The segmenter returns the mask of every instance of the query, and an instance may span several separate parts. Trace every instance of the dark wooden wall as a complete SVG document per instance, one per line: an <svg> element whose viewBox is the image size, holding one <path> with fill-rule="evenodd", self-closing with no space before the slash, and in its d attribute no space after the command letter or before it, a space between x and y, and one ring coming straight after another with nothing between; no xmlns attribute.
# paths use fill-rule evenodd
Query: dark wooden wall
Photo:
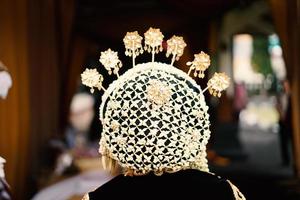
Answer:
<svg viewBox="0 0 300 200"><path fill-rule="evenodd" d="M6 100L0 100L0 155L4 157L7 161L5 168L7 179L12 188L15 199L28 199L29 189L33 187L32 181L39 167L39 160L43 155L41 150L45 145L48 138L58 134L62 131L60 104L63 94L62 88L64 79L67 74L62 74L67 57L67 51L70 39L70 32L72 23L68 24L72 18L73 6L73 1L65 1L45 0L41 1L37 0L2 0L0 3L0 59L4 62L12 76L13 80L13 86ZM68 3L69 13L64 3Z"/></svg>
<svg viewBox="0 0 300 200"><path fill-rule="evenodd" d="M6 100L0 99L0 155L8 161L5 167L7 179L12 188L15 199L28 199L32 191L38 185L34 185L39 177L35 177L40 169L41 160L46 156L43 150L49 138L62 135L67 122L69 103L77 87L77 80L81 71L81 67L89 49L96 47L88 41L73 34L73 24L75 9L75 0L67 0L63 1L57 0L1 0L0 5L0 59L7 67L13 78L13 85Z"/></svg>

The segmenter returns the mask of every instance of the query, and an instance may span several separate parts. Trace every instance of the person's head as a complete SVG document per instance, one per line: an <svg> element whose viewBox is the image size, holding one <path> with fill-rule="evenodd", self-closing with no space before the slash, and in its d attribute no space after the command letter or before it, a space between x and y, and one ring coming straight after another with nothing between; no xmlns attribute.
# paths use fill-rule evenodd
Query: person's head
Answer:
<svg viewBox="0 0 300 200"><path fill-rule="evenodd" d="M100 142L99 152L102 154L105 167L111 170L116 169L120 166L125 175L142 175L152 172L159 176L165 172L174 172L185 169L198 169L204 171L209 171L206 156L206 146L210 137L208 108L203 94L206 89L214 96L220 96L222 91L228 87L229 79L225 74L217 73L209 80L207 88L203 90L188 74L195 69L194 75L203 78L204 72L210 64L209 56L203 52L196 54L194 61L187 63L191 70L187 73L174 67L173 62L181 56L186 45L182 38L175 36L168 40L167 56L173 55L172 64L154 62L154 54L159 52L163 37L159 30L150 28L145 34L145 50L152 52L152 61L135 65L121 76L117 73L121 65L116 52L109 50L101 53L100 61L110 73L114 73L119 77L105 90L100 108L100 119L103 126ZM142 53L141 37L135 32L128 33L123 40L126 48L126 55L133 56L133 62L138 51ZM92 88L103 89L102 84L103 77L94 69L82 72L82 83Z"/></svg>
<svg viewBox="0 0 300 200"><path fill-rule="evenodd" d="M9 90L12 86L12 80L11 76L8 72L6 67L1 61L0 64L0 97L4 99L6 98Z"/></svg>
<svg viewBox="0 0 300 200"><path fill-rule="evenodd" d="M87 132L94 116L94 98L90 94L84 93L78 93L73 96L71 103L70 110L70 117L69 119L71 124L77 131L82 132Z"/></svg>

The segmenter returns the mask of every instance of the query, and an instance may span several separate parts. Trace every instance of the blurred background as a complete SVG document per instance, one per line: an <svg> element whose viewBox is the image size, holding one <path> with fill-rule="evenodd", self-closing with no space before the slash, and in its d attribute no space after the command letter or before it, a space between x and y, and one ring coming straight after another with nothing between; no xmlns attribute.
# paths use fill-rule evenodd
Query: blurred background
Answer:
<svg viewBox="0 0 300 200"><path fill-rule="evenodd" d="M187 0L183 1L179 0L112 0L108 1L92 0L0 0L0 59L1 63L0 74L5 72L11 76L12 86L5 98L0 98L0 156L7 160L4 164L5 178L9 185L13 199L57 200L70 199L79 199L84 193L97 187L113 177L102 170L97 144L101 134L101 125L98 119L98 108L101 102L101 92L90 94L87 88L80 84L80 74L86 67L98 69L105 77L104 86L107 87L115 77L109 76L98 60L101 52L109 48L119 51L119 56L124 64L121 73L131 67L130 58L126 57L122 40L127 31L138 31L141 35L151 27L159 27L167 40L174 34L183 36L187 44L184 54L174 65L188 72L185 63L193 59L193 55L203 50L211 56L212 64L206 74L206 80L197 80L204 88L208 78L216 71L226 72L231 78L232 84L225 94L219 99L208 96L206 100L209 107L212 134L208 149L208 157L211 171L231 180L235 183L248 199L300 199L300 71L299 55L300 41L300 0ZM147 61L148 55L137 57L137 63ZM165 61L164 53L159 53L158 60ZM0 82L0 89L4 87L4 82Z"/></svg>

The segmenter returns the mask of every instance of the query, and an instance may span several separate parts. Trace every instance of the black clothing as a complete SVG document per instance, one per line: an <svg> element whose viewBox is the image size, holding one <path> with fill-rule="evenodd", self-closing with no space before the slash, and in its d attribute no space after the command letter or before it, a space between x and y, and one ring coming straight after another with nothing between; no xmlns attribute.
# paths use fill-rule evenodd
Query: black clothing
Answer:
<svg viewBox="0 0 300 200"><path fill-rule="evenodd" d="M89 200L110 199L119 199L119 198L131 200L136 199L142 200L143 199L162 199L166 200L171 199L190 199L190 198L202 200L231 200L235 199L230 185L226 180L214 175L197 170L184 170L174 173L165 173L161 176L157 176L153 174L149 174L144 176L136 176L132 177L121 175L117 176L94 191L89 193Z"/></svg>
<svg viewBox="0 0 300 200"><path fill-rule="evenodd" d="M281 111L280 114L284 116L282 116L280 117L279 124L279 129L280 143L281 151L282 165L284 166L288 166L290 165L291 155L290 148L290 144L292 140L292 118L291 113L292 115L291 102L291 98L289 95L287 98L287 107L285 111Z"/></svg>

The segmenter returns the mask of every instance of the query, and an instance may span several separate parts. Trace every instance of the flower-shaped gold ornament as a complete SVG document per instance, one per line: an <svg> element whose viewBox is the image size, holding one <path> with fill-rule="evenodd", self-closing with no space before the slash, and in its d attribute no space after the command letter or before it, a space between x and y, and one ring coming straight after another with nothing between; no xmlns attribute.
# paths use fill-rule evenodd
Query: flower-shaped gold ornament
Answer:
<svg viewBox="0 0 300 200"><path fill-rule="evenodd" d="M184 49L186 46L186 44L182 37L178 36L173 36L171 39L167 40L167 51L166 56L168 57L172 54L173 56L171 64L172 66L175 60L179 60L179 58L183 55Z"/></svg>
<svg viewBox="0 0 300 200"><path fill-rule="evenodd" d="M133 31L135 32L127 32L123 40L125 47L125 55L131 57L132 57L133 61L133 66L135 66L135 57L143 53L142 40L143 38L139 35L137 31Z"/></svg>
<svg viewBox="0 0 300 200"><path fill-rule="evenodd" d="M156 54L162 51L163 49L162 44L164 36L163 35L160 30L161 29L156 29L151 27L148 31L144 33L145 39L145 45L144 47L145 51L150 52L148 53L152 52L152 62L154 62L154 56L155 52Z"/></svg>
<svg viewBox="0 0 300 200"><path fill-rule="evenodd" d="M210 94L214 96L221 97L221 92L228 88L230 84L230 78L224 73L215 73L212 78L208 81L207 87L209 91ZM205 91L204 89L203 93Z"/></svg>
<svg viewBox="0 0 300 200"><path fill-rule="evenodd" d="M149 101L154 103L157 105L161 106L165 104L170 100L172 92L170 87L167 84L157 80L151 80L150 82L149 80L149 84L147 87L147 93Z"/></svg>
<svg viewBox="0 0 300 200"><path fill-rule="evenodd" d="M101 63L103 65L110 75L113 73L119 76L118 73L119 70L122 66L122 64L118 57L118 52L113 51L110 49L100 53L102 54L101 55L99 60Z"/></svg>
<svg viewBox="0 0 300 200"><path fill-rule="evenodd" d="M94 88L98 88L100 90L105 88L102 87L103 77L96 69L86 69L81 75L82 84L87 86L91 88L90 91L92 93L94 92Z"/></svg>
<svg viewBox="0 0 300 200"><path fill-rule="evenodd" d="M204 71L209 67L211 62L210 61L210 56L202 51L198 54L195 54L194 56L194 60L191 62L187 62L187 65L191 67L190 68L188 73L189 75L192 70L195 70L194 73L195 78L197 75L200 78L204 78Z"/></svg>

